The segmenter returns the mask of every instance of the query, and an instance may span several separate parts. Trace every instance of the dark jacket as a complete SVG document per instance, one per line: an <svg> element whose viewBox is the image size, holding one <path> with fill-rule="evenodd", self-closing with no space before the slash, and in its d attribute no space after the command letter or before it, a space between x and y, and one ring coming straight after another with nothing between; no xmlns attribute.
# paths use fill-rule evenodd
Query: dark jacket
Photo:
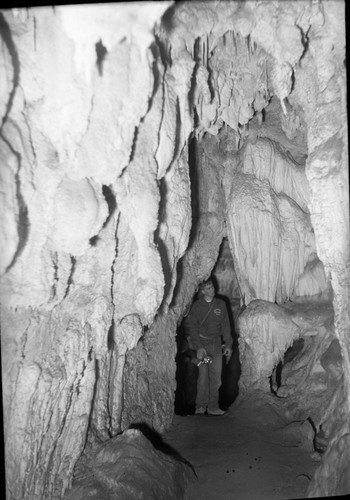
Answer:
<svg viewBox="0 0 350 500"><path fill-rule="evenodd" d="M198 300L195 301L186 319L185 326L186 332L190 337L193 349L197 350L202 347L201 336L206 338L205 340L215 339L218 337L222 337L227 347L232 348L232 340L229 319L225 302L221 299L214 297L211 303L208 303L202 295Z"/></svg>

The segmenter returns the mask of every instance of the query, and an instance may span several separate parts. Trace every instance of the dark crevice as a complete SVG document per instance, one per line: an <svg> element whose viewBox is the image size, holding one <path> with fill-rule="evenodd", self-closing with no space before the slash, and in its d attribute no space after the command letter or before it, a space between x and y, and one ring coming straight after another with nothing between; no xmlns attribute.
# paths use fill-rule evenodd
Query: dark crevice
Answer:
<svg viewBox="0 0 350 500"><path fill-rule="evenodd" d="M101 230L105 228L109 222L116 210L117 206L115 195L110 187L106 185L102 185L102 192L106 201L108 208L108 215L101 229ZM91 246L96 246L99 240L100 239L98 235L96 235L91 238L90 238L89 242Z"/></svg>
<svg viewBox="0 0 350 500"><path fill-rule="evenodd" d="M276 369L276 382L277 388L280 388L281 384L281 380L282 370L283 365L282 361L280 361L277 366Z"/></svg>
<svg viewBox="0 0 350 500"><path fill-rule="evenodd" d="M316 440L317 430L315 425L311 417L308 417L307 420L310 424L312 428L314 433L313 440L313 446L315 451L320 451L316 449Z"/></svg>
<svg viewBox="0 0 350 500"><path fill-rule="evenodd" d="M136 147L137 142L138 134L139 131L137 126L135 126L134 133L133 141L132 145L129 159L129 163L131 163L133 161L135 153Z"/></svg>
<svg viewBox="0 0 350 500"><path fill-rule="evenodd" d="M58 254L59 253L55 252L53 260L52 260L54 268L54 274L53 293L53 299L56 298L57 292L57 286L59 281L58 272Z"/></svg>
<svg viewBox="0 0 350 500"><path fill-rule="evenodd" d="M279 398L280 396L279 397L274 387L273 378L274 380L274 372L270 375L269 379L269 383L270 391L274 396Z"/></svg>
<svg viewBox="0 0 350 500"><path fill-rule="evenodd" d="M226 411L235 401L239 394L239 381L241 374L241 365L239 355L239 337L233 312L229 298L224 295L217 294L216 296L225 302L227 311L229 318L232 341L232 356L228 359L223 355L222 374L222 384L219 390L219 406ZM214 275L213 277L214 284L216 279ZM218 285L216 282L216 289L218 289Z"/></svg>
<svg viewBox="0 0 350 500"><path fill-rule="evenodd" d="M291 81L291 87L290 94L294 91L295 87L295 73L293 69L292 68Z"/></svg>
<svg viewBox="0 0 350 500"><path fill-rule="evenodd" d="M156 43L153 43L150 48L151 52L153 56L152 69L154 79L153 80L153 87L152 91L151 96L149 99L148 108L147 112L151 109L153 101L153 99L159 87L160 81L161 83L161 78L158 66L158 59L160 55L160 52L158 47Z"/></svg>
<svg viewBox="0 0 350 500"><path fill-rule="evenodd" d="M108 206L109 214L106 220L103 225L104 229L115 212L117 205L115 196L112 190L109 186L103 185L102 188L102 192L104 196Z"/></svg>
<svg viewBox="0 0 350 500"><path fill-rule="evenodd" d="M91 346L89 351L88 354L88 361L91 362L93 358L92 354L93 352L93 346Z"/></svg>
<svg viewBox="0 0 350 500"><path fill-rule="evenodd" d="M299 28L301 35L301 41L304 49L302 54L299 60L299 66L302 61L304 57L308 50L309 46L309 40L308 35L311 25L308 29L305 34L304 32L300 26L296 26Z"/></svg>
<svg viewBox="0 0 350 500"><path fill-rule="evenodd" d="M19 209L17 224L17 229L19 241L14 255L10 263L6 268L5 273L7 273L14 265L21 254L28 240L30 223L29 224L28 209L25 202L21 192L21 183L19 174L21 169L21 163L22 159L20 154L16 151L14 149L7 139L3 135L2 138L5 143L9 148L12 153L16 158L18 167L15 175L16 193L17 200L18 204L18 211Z"/></svg>
<svg viewBox="0 0 350 500"><path fill-rule="evenodd" d="M180 147L181 129L181 114L179 102L179 98L177 96L176 103L176 128L175 133L174 152L173 157L170 163L169 168L170 169L173 163L178 156Z"/></svg>
<svg viewBox="0 0 350 500"><path fill-rule="evenodd" d="M298 338L300 339L295 340L291 346L285 351L283 358L277 365L274 369L273 372L269 378L270 388L271 392L277 397L282 398L277 393L282 384L282 371L284 366L288 363L292 361L302 350L304 346L305 340L302 338Z"/></svg>
<svg viewBox="0 0 350 500"><path fill-rule="evenodd" d="M213 73L209 65L208 65L207 69L208 71L208 82L207 80L209 91L210 91L211 101L212 102L215 96L215 92L213 84L213 80L212 75Z"/></svg>
<svg viewBox="0 0 350 500"><path fill-rule="evenodd" d="M95 369L95 379L94 383L93 392L88 420L88 423L85 438L85 444L84 449L86 446L88 441L89 433L94 433L94 431L92 427L92 420L97 392L97 388L98 382L100 375L99 367L99 363L94 354L93 353L93 348L91 347L89 354L94 361Z"/></svg>
<svg viewBox="0 0 350 500"><path fill-rule="evenodd" d="M18 212L17 229L19 241L17 248L13 257L5 272L8 272L14 265L21 254L28 240L30 223L29 225L28 210L23 197L21 190L20 172L22 164L22 159L20 153L14 149L8 140L3 136L3 128L11 109L16 91L19 84L20 70L19 60L16 48L12 38L11 31L2 13L0 13L0 35L9 52L12 61L13 69L13 86L6 106L6 110L1 122L0 131L0 135L3 140L10 150L12 154L16 157L18 167L15 176L16 192L19 214Z"/></svg>
<svg viewBox="0 0 350 500"><path fill-rule="evenodd" d="M28 339L28 329L30 328L27 328L24 333L22 337L21 348L21 356L22 360L24 360L26 356L25 355L25 351Z"/></svg>
<svg viewBox="0 0 350 500"><path fill-rule="evenodd" d="M73 282L73 276L75 271L76 265L76 258L73 256L70 257L71 263L71 268L69 278L68 276L67 286L63 299L63 300L67 297L71 286Z"/></svg>
<svg viewBox="0 0 350 500"><path fill-rule="evenodd" d="M194 107L193 110L193 126L194 130L197 130L198 126L199 128L200 121L198 113L196 107ZM191 139L193 139L194 135L195 134L192 134Z"/></svg>
<svg viewBox="0 0 350 500"><path fill-rule="evenodd" d="M115 230L115 254L111 267L111 288L110 290L112 303L113 305L113 315L114 313L115 306L114 301L114 288L115 268L115 264L118 254L118 241L117 236L120 218L120 212L117 217L116 225Z"/></svg>
<svg viewBox="0 0 350 500"><path fill-rule="evenodd" d="M291 346L287 349L284 355L283 364L285 364L291 361L300 353L304 346L305 342L304 338L300 338L296 340L295 340Z"/></svg>
<svg viewBox="0 0 350 500"><path fill-rule="evenodd" d="M171 282L171 278L173 270L170 264L166 245L164 241L160 237L159 233L162 222L166 219L165 208L167 205L166 201L167 197L167 191L168 189L166 183L165 178L161 178L159 185L159 189L161 200L159 204L158 226L156 231L154 234L154 240L157 246L158 250L161 260L164 277L165 284L164 289L163 300L161 305L159 309L161 311L166 302L172 284Z"/></svg>
<svg viewBox="0 0 350 500"><path fill-rule="evenodd" d="M12 60L13 70L13 86L7 103L6 110L5 114L4 114L0 128L0 135L2 130L12 106L15 94L19 83L20 69L19 59L15 45L13 41L10 28L5 19L2 13L0 13L0 34L9 52L10 56Z"/></svg>
<svg viewBox="0 0 350 500"><path fill-rule="evenodd" d="M199 50L200 38L196 38L195 42L194 43L194 54L193 56L195 63L191 77L190 87L188 95L189 108L195 110L194 101L194 96L196 88L196 77L198 68L201 63L201 58L199 55ZM196 124L193 125L196 126Z"/></svg>
<svg viewBox="0 0 350 500"><path fill-rule="evenodd" d="M321 454L323 454L326 450L328 446L329 439L326 436L321 423L319 431L316 434L314 438L314 447L315 451Z"/></svg>
<svg viewBox="0 0 350 500"><path fill-rule="evenodd" d="M284 397L278 394L278 390L281 386L281 375L283 366L283 362L281 360L273 370L272 374L270 375L269 380L270 392L276 397L282 399L284 399Z"/></svg>
<svg viewBox="0 0 350 500"><path fill-rule="evenodd" d="M171 308L176 306L178 295L181 288L180 286L184 275L184 268L183 257L178 260L176 268L176 275L177 277L170 306ZM182 318L181 317L177 320L180 322Z"/></svg>
<svg viewBox="0 0 350 500"><path fill-rule="evenodd" d="M96 65L98 70L99 76L103 76L103 63L108 52L106 48L103 44L101 39L95 44L96 56L97 56Z"/></svg>
<svg viewBox="0 0 350 500"><path fill-rule="evenodd" d="M118 218L116 223L115 234L115 255L111 267L111 286L110 290L112 307L112 319L111 324L107 333L107 347L110 352L109 373L110 373L113 361L113 352L115 348L114 334L115 326L114 315L115 311L114 292L115 267L115 263L117 258L118 252L118 242L117 235L120 217L120 214L118 214ZM114 212L115 208L114 204L115 200L114 196L111 197L112 193L108 187L104 192L110 211ZM110 422L111 427L111 417L109 414ZM109 374L108 379L109 381Z"/></svg>
<svg viewBox="0 0 350 500"><path fill-rule="evenodd" d="M37 48L37 25L36 18L37 17L33 16L33 25L34 41L34 49L36 52Z"/></svg>
<svg viewBox="0 0 350 500"><path fill-rule="evenodd" d="M113 437L113 413L112 409L113 403L113 393L114 395L113 389L114 379L112 375L115 373L115 363L117 363L115 356L115 351L116 345L113 339L111 342L111 347L109 355L108 371L107 382L107 412L108 424L107 431L109 438ZM113 335L114 338L114 328L115 324L113 319L112 323L108 333L109 339Z"/></svg>
<svg viewBox="0 0 350 500"><path fill-rule="evenodd" d="M90 238L89 242L91 246L95 247L97 244L99 240L100 239L98 235L93 236L95 237Z"/></svg>
<svg viewBox="0 0 350 500"><path fill-rule="evenodd" d="M114 340L114 328L115 326L114 319L112 319L112 322L110 327L108 331L107 338L107 346L109 351L113 350L114 348L115 343Z"/></svg>
<svg viewBox="0 0 350 500"><path fill-rule="evenodd" d="M78 397L80 395L81 391L81 384L80 386L82 379L83 379L86 368L87 364L86 366L85 360L83 360L83 364L81 373L80 374L80 378L78 378L76 386L75 391Z"/></svg>
<svg viewBox="0 0 350 500"><path fill-rule="evenodd" d="M200 214L199 205L199 182L198 177L197 144L198 144L196 139L192 139L188 146L188 154L189 172L191 192L191 202L192 222L191 231L189 237L188 249L190 249L196 239L198 231L198 223Z"/></svg>
<svg viewBox="0 0 350 500"><path fill-rule="evenodd" d="M167 49L164 43L162 42L157 34L154 35L155 39L155 44L156 44L158 48L161 61L165 69L165 71L169 65L170 67L172 63L169 51Z"/></svg>

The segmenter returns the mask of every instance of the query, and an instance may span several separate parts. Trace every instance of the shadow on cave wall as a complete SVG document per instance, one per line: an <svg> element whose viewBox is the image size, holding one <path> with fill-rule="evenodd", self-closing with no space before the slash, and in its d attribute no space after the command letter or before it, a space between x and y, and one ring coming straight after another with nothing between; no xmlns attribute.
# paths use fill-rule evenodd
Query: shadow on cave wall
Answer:
<svg viewBox="0 0 350 500"><path fill-rule="evenodd" d="M289 362L293 360L302 350L304 346L305 342L304 338L300 338L295 340L292 345L288 348L284 354L283 360L278 363L270 377L270 390L275 396L279 397L276 392L281 386L282 370L285 365Z"/></svg>
<svg viewBox="0 0 350 500"><path fill-rule="evenodd" d="M194 474L196 475L195 469L192 464L185 459L180 453L171 446L165 442L160 434L150 427L147 423L141 422L137 422L130 425L129 429L136 429L140 431L152 444L155 449L163 453L172 457L177 461L185 464L190 467Z"/></svg>
<svg viewBox="0 0 350 500"><path fill-rule="evenodd" d="M191 191L191 201L192 223L191 231L189 237L188 249L191 248L198 235L198 230L200 214L199 207L199 195L197 163L197 142L194 138L189 142L188 149L189 175L190 179Z"/></svg>
<svg viewBox="0 0 350 500"><path fill-rule="evenodd" d="M238 383L241 372L241 368L239 356L239 349L237 328L236 328L230 300L224 295L217 294L217 297L223 300L226 304L229 317L232 340L232 347L233 351L231 357L228 362L223 356L222 383L219 392L219 403L220 407L226 410L235 400L238 396L239 388Z"/></svg>

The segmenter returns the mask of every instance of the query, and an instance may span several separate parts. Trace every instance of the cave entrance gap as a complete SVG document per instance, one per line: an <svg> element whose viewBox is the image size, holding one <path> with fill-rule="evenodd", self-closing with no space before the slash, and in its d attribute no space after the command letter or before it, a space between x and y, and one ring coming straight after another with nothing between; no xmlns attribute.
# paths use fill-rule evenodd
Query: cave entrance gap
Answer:
<svg viewBox="0 0 350 500"><path fill-rule="evenodd" d="M239 390L238 383L241 371L239 356L238 333L236 326L238 316L241 310L240 305L241 301L231 253L229 247L227 238L225 237L221 244L217 261L212 272L211 276L215 284L216 291L216 295L225 302L229 316L233 343L233 352L231 358L227 361L223 357L222 382L219 393L219 406L225 410L234 402L238 395ZM177 387L175 397L175 413L178 415L184 415L193 414L195 410L196 386L198 369L193 359L194 353L189 350L186 340L187 333L186 328L186 316L179 325L177 333L177 353L176 362L177 366L176 373ZM194 301L198 298L196 293L193 298Z"/></svg>

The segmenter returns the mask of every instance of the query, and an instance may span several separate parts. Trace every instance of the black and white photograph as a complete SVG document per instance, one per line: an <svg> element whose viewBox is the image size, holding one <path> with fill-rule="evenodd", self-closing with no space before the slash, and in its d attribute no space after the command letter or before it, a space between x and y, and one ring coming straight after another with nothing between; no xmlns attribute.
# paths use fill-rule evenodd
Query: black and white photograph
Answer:
<svg viewBox="0 0 350 500"><path fill-rule="evenodd" d="M347 70L346 60L348 4L345 0L166 0L81 3L9 3L0 9L0 283L2 499L11 500L290 500L310 498L344 498L350 495L350 250Z"/></svg>

